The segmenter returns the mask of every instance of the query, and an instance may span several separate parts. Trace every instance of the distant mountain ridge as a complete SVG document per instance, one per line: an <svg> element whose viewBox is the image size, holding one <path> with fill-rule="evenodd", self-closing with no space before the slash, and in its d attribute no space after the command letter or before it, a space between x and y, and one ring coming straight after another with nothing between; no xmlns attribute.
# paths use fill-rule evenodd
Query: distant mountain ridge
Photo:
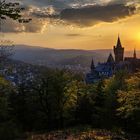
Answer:
<svg viewBox="0 0 140 140"><path fill-rule="evenodd" d="M37 46L18 45L16 45L15 49L15 53L13 57L14 59L22 61L33 64L40 65L56 67L55 66L74 65L80 65L84 67L89 67L91 62L92 57L93 58L96 65L99 62L104 62L106 61L109 54L111 53L113 54L112 50L111 49L99 50L85 50L67 49L57 49L45 48ZM132 56L134 52L130 51L126 51L125 54L127 56ZM140 56L140 51L138 51L136 56Z"/></svg>

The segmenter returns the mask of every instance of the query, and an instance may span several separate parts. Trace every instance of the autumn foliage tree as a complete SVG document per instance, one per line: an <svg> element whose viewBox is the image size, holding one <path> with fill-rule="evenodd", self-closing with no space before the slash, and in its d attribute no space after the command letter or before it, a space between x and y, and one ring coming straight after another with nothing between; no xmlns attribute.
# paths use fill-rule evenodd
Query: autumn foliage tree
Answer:
<svg viewBox="0 0 140 140"><path fill-rule="evenodd" d="M118 115L124 120L122 121L126 124L124 124L126 128L127 129L139 132L140 130L140 116L139 118L140 114L140 72L137 73L133 76L129 77L131 78L126 79L126 88L123 90L118 91L118 98L119 108L117 109L118 113Z"/></svg>

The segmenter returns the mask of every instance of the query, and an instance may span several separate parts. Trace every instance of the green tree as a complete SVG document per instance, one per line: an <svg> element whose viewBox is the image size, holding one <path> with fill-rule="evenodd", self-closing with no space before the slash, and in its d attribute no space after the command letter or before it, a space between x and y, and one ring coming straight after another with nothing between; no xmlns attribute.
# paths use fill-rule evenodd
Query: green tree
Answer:
<svg viewBox="0 0 140 140"><path fill-rule="evenodd" d="M139 132L140 128L140 116L139 118L140 114L140 72L139 72L127 79L126 80L126 88L122 90L118 91L118 98L119 106L117 110L118 111L118 115L123 119L124 120L122 121L126 123L124 124L126 128L127 129Z"/></svg>
<svg viewBox="0 0 140 140"><path fill-rule="evenodd" d="M79 97L78 108L78 116L80 123L88 124L92 125L91 124L95 127L99 127L101 128L103 126L104 110L105 97L103 89L104 89L104 83L105 82L101 81L97 83L92 85L87 85L84 87L83 87L84 89L82 93Z"/></svg>
<svg viewBox="0 0 140 140"><path fill-rule="evenodd" d="M104 80L99 81L96 85L96 93L95 91L96 95L95 98L95 102L94 109L95 107L94 111L95 109L94 113L95 112L93 117L94 117L96 121L95 122L94 124L101 128L105 126L104 125L107 123L103 120L105 119L106 108L105 104L106 98L104 90L104 86L105 86Z"/></svg>
<svg viewBox="0 0 140 140"><path fill-rule="evenodd" d="M59 71L60 70L51 70L51 72L43 73L42 77L38 79L38 83L36 83L34 90L37 96L36 97L38 104L39 102L40 109L46 116L48 123L49 127L62 127L65 125L65 121L68 120L72 120L74 118L70 115L72 115L72 112L74 112L74 109L76 105L77 99L77 93L78 89L77 85L78 81L68 72L63 70ZM68 124L69 121L67 121Z"/></svg>
<svg viewBox="0 0 140 140"><path fill-rule="evenodd" d="M31 105L32 100L30 99L30 102L27 102L30 97L31 98L32 97L30 93L30 89L25 86L25 84L21 84L16 88L17 92L13 94L11 94L10 99L11 106L13 109L13 113L15 116L17 120L19 127L20 125L23 130L31 130L33 127L34 119L35 118L31 117L31 113L32 115L33 113L34 108ZM32 109L32 110L30 110L29 112L30 106L31 108L32 107ZM34 116L35 116L35 112L34 112ZM32 88L31 86L30 88Z"/></svg>
<svg viewBox="0 0 140 140"><path fill-rule="evenodd" d="M106 110L105 115L105 119L104 119L107 124L108 127L112 127L119 124L118 121L118 119L116 115L116 110L118 106L117 96L118 90L125 89L125 79L127 78L127 74L126 71L118 71L114 76L110 78L105 80L104 88L105 98L106 98L105 101L105 106Z"/></svg>
<svg viewBox="0 0 140 140"><path fill-rule="evenodd" d="M94 107L95 101L92 95L92 98L91 95L87 93L84 93L83 95L79 97L79 100L77 110L77 116L79 124L90 124L90 125L96 120L91 120L94 118L92 118L94 110Z"/></svg>
<svg viewBox="0 0 140 140"><path fill-rule="evenodd" d="M9 98L9 94L11 94L13 90L12 86L5 80L1 77L0 78L0 139L7 140L16 139L14 138L18 136L18 128L17 128L15 119L12 113L12 109L10 105Z"/></svg>

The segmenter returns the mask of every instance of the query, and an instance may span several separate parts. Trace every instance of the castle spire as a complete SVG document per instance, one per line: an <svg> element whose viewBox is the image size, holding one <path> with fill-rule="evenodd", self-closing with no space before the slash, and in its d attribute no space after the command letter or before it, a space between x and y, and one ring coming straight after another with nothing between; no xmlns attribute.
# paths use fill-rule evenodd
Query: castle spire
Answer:
<svg viewBox="0 0 140 140"><path fill-rule="evenodd" d="M120 36L118 34L118 38L116 47L118 48L122 48L121 41L120 40Z"/></svg>
<svg viewBox="0 0 140 140"><path fill-rule="evenodd" d="M91 67L91 71L94 71L95 69L95 67L93 59L92 58Z"/></svg>
<svg viewBox="0 0 140 140"><path fill-rule="evenodd" d="M118 45L114 46L114 48L115 62L118 63L122 61L123 61L124 55L124 48L122 47L119 35L118 36L117 44Z"/></svg>
<svg viewBox="0 0 140 140"><path fill-rule="evenodd" d="M133 56L136 60L137 57L136 56L136 49L134 47L134 52Z"/></svg>

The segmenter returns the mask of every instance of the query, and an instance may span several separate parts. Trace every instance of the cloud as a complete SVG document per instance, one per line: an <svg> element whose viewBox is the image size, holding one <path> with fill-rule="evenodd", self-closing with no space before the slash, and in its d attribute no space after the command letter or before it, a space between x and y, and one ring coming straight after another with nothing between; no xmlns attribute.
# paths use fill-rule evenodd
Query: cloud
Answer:
<svg viewBox="0 0 140 140"><path fill-rule="evenodd" d="M81 34L73 33L68 33L70 34L65 34L65 36L72 37L76 37L83 36Z"/></svg>
<svg viewBox="0 0 140 140"><path fill-rule="evenodd" d="M112 22L117 21L121 19L126 18L126 17L134 15L136 11L136 9L135 5L114 4L113 4L109 4L105 5L100 5L86 6L78 8L67 8L63 10L58 14L52 7L52 11L54 11L50 14L47 14L49 13L45 11L47 10L43 10L43 12L39 11L35 11L31 14L38 18L48 18L56 20L57 19L60 24L62 23L66 25L73 25L77 26L82 27L92 26L97 24L101 22Z"/></svg>
<svg viewBox="0 0 140 140"><path fill-rule="evenodd" d="M108 3L113 4L126 4L131 2L132 3L136 3L134 4L140 3L140 1L138 0L24 0L23 3L27 5L33 5L39 7L46 7L51 6L57 9L62 10L66 8L72 8L74 6L75 8L75 6L80 8L81 7L88 5L101 5L110 4Z"/></svg>
<svg viewBox="0 0 140 140"><path fill-rule="evenodd" d="M99 23L103 22L107 22L111 23L130 16L134 15L136 11L136 5L140 4L139 0L109 0L57 0L24 0L23 3L24 7L26 7L25 15L29 16L33 20L29 23L25 24L20 24L10 19L6 20L6 23L4 20L4 23L2 27L2 31L5 32L18 32L16 33L23 32L35 32L33 33L43 32L47 27L50 24L55 25L53 24L73 25L71 26L86 27L93 26ZM72 35L69 34L69 36L74 36L74 34Z"/></svg>
<svg viewBox="0 0 140 140"><path fill-rule="evenodd" d="M25 24L22 24L15 21L11 19L7 19L7 20L2 22L1 28L1 32L10 33L20 33L22 32L35 33L43 32L45 30L48 23L47 20L43 20L35 19L29 23Z"/></svg>
<svg viewBox="0 0 140 140"><path fill-rule="evenodd" d="M16 21L9 18L5 19L7 20L2 20L1 23L1 32L10 33L19 33L23 32L34 33L39 33L44 31L47 27L48 23L48 19L45 19L39 18L32 13L38 12L39 14L41 10L41 9L37 7L31 6L26 6L26 11L23 12L23 16L26 18L33 18L31 19L33 20L28 23L20 23ZM46 13L44 14L52 14L52 10L47 8L45 9Z"/></svg>
<svg viewBox="0 0 140 140"><path fill-rule="evenodd" d="M53 15L57 15L58 14L56 10L51 6L43 8L32 7L32 9L30 13L30 14L32 17L41 18L47 18L52 16Z"/></svg>
<svg viewBox="0 0 140 140"><path fill-rule="evenodd" d="M136 10L135 6L126 6L122 4L119 4L115 5L108 5L102 6L98 5L94 6L79 8L75 8L67 9L63 10L60 14L60 19L68 22L69 23L80 26L91 26L96 24L100 22L113 22L126 17L134 14Z"/></svg>
<svg viewBox="0 0 140 140"><path fill-rule="evenodd" d="M139 4L140 2L139 0L111 0L107 3L110 4L127 4L125 5L130 4Z"/></svg>

